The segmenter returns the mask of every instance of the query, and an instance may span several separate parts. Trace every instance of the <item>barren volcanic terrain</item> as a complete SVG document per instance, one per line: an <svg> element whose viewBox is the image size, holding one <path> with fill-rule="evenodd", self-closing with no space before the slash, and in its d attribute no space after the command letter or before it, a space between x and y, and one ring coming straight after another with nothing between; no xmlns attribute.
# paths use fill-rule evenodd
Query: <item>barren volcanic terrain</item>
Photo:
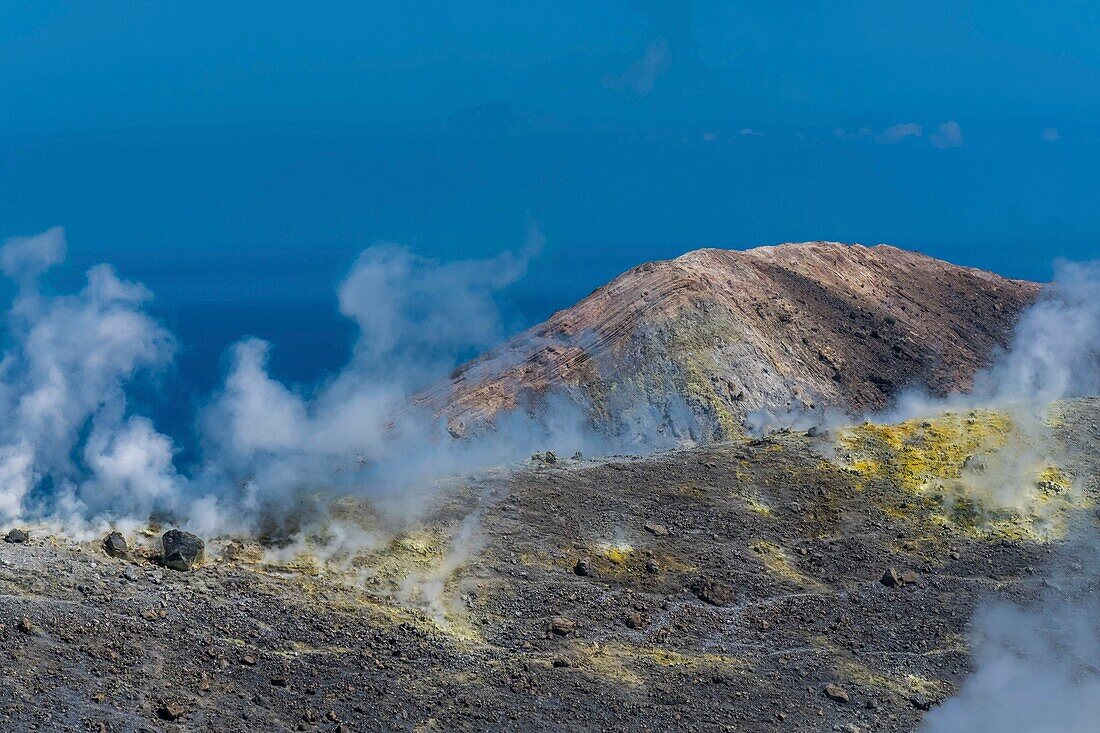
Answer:
<svg viewBox="0 0 1100 733"><path fill-rule="evenodd" d="M762 409L780 412L831 407L855 413L882 407L902 388L921 385L938 394L968 387L975 373L1006 345L1019 312L1034 300L1040 285L954 265L884 244L872 247L813 241L737 251L706 249L633 268L583 300L458 370L450 382L420 396L423 403L447 418L452 433L463 434L483 420L554 389L570 389L583 397L596 419L623 433L625 416L640 404L657 411L661 429L695 442L737 436L751 412Z"/></svg>
<svg viewBox="0 0 1100 733"><path fill-rule="evenodd" d="M972 666L966 628L977 603L993 597L1028 603L1050 585L1091 594L1090 581L1052 561L1070 525L1094 527L1100 401L1078 400L1053 406L1046 454L1006 414L978 411L890 425L865 424L830 434L779 433L638 458L560 459L545 453L525 464L442 485L432 514L397 530L376 525L368 507L343 499L318 534L286 548L208 537L206 563L187 573L156 564L159 528L128 532L129 555L110 557L101 541L71 542L39 527L0 546L0 727L6 731L748 731L913 731L931 708L955 691ZM978 489L1002 461L1018 462L1020 440L1028 441L1031 464L1011 466L1023 478L1014 507L987 503Z"/></svg>

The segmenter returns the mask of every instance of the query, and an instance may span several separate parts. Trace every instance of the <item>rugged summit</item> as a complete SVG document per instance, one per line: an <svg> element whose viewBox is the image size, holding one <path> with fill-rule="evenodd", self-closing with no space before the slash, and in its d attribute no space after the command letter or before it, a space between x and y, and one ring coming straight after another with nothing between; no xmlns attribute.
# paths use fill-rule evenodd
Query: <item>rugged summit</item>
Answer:
<svg viewBox="0 0 1100 733"><path fill-rule="evenodd" d="M460 434L493 415L558 387L583 394L596 416L614 422L639 405L653 406L666 427L681 437L706 440L740 434L747 416L755 410L787 411L828 406L855 412L883 407L902 387L924 385L936 394L969 387L974 375L1008 339L1019 312L1033 301L1041 286L946 262L887 245L867 246L811 241L738 251L705 249L633 268L579 302L456 371L451 381L421 396L422 402L447 418L452 433Z"/></svg>

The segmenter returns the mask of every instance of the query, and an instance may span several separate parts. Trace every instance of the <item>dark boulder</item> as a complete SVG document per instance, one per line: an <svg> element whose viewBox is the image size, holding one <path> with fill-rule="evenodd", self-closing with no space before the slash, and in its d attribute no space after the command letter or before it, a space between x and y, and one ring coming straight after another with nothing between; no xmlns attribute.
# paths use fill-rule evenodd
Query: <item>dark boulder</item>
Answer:
<svg viewBox="0 0 1100 733"><path fill-rule="evenodd" d="M194 534L174 529L167 532L162 536L162 562L165 567L180 571L192 571L201 565L204 559L204 542Z"/></svg>
<svg viewBox="0 0 1100 733"><path fill-rule="evenodd" d="M105 552L112 557L121 558L129 557L129 551L128 544L124 536L119 531L113 531L104 538L103 545Z"/></svg>
<svg viewBox="0 0 1100 733"><path fill-rule="evenodd" d="M9 531L3 540L8 543L18 544L25 543L29 540L29 534L25 531L17 528Z"/></svg>
<svg viewBox="0 0 1100 733"><path fill-rule="evenodd" d="M899 587L904 584L900 575L894 567L889 567L883 574L880 580L882 584L888 587Z"/></svg>

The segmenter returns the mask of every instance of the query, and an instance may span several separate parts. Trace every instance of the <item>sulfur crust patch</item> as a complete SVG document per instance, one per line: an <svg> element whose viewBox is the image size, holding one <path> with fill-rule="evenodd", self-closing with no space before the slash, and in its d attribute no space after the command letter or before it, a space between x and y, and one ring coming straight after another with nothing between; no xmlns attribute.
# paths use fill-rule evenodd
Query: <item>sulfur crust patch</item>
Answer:
<svg viewBox="0 0 1100 733"><path fill-rule="evenodd" d="M1073 488L1073 482L1057 464L1035 448L1007 413L991 410L975 410L964 413L949 413L927 419L915 419L893 424L865 423L838 433L836 463L845 471L856 476L856 488L865 490L875 481L887 481L914 498L911 503L883 501L880 508L891 516L918 519L915 512L957 534L981 538L994 536L1033 541L1048 541L1064 535L1067 512L1088 507L1088 500ZM1007 473L1005 482L984 474L986 462Z"/></svg>

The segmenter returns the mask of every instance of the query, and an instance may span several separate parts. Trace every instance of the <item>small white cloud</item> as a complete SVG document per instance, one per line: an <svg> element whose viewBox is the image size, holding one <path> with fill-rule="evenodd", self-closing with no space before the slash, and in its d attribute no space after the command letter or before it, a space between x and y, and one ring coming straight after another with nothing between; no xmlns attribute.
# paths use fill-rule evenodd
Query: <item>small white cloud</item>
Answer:
<svg viewBox="0 0 1100 733"><path fill-rule="evenodd" d="M718 139L718 135L713 132L706 132L702 134L702 139L705 141L710 142L714 141Z"/></svg>
<svg viewBox="0 0 1100 733"><path fill-rule="evenodd" d="M1044 141L1053 143L1060 139L1060 134L1058 129L1054 127L1047 127L1042 131L1041 136Z"/></svg>
<svg viewBox="0 0 1100 733"><path fill-rule="evenodd" d="M746 136L761 135L762 133L753 129L753 128L746 127L739 130L739 134Z"/></svg>
<svg viewBox="0 0 1100 733"><path fill-rule="evenodd" d="M60 227L54 227L40 234L27 237L16 237L8 239L0 250L0 268L6 276L17 279L28 276L32 278L51 268L65 259L66 247L64 230Z"/></svg>
<svg viewBox="0 0 1100 733"><path fill-rule="evenodd" d="M852 133L848 133L846 129L841 127L835 128L833 132L834 136L845 139L853 140L874 135L873 131L870 127L864 126Z"/></svg>
<svg viewBox="0 0 1100 733"><path fill-rule="evenodd" d="M914 123L898 123L887 128L881 133L875 136L875 141L882 144L897 144L909 137L921 137L923 131L921 125Z"/></svg>
<svg viewBox="0 0 1100 733"><path fill-rule="evenodd" d="M930 138L933 145L939 148L950 148L961 147L963 144L963 135L960 125L955 121L951 120L944 123L939 126L938 132L933 134Z"/></svg>

